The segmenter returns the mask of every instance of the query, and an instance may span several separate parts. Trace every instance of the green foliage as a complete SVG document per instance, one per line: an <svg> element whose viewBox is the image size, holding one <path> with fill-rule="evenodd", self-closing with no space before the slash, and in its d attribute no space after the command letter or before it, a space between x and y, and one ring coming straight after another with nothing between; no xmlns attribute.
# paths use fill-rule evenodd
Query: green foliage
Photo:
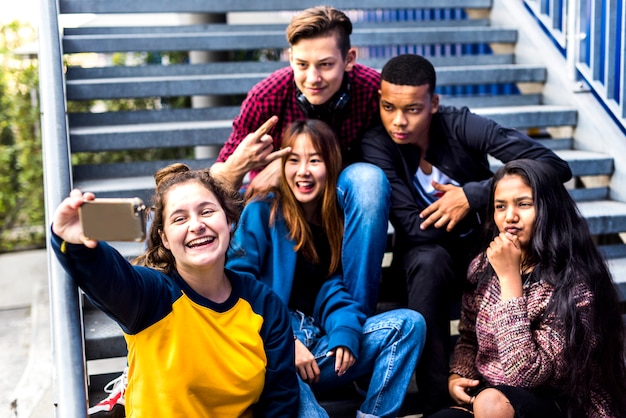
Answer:
<svg viewBox="0 0 626 418"><path fill-rule="evenodd" d="M34 28L15 22L0 27L0 252L26 248L41 247L45 246L45 218L43 198L43 174L38 102L37 98L38 72L36 61L14 55L12 51L36 40L36 33Z"/></svg>
<svg viewBox="0 0 626 418"><path fill-rule="evenodd" d="M32 27L16 22L5 25L0 25L0 252L31 248L41 248L45 246L45 214L43 190L43 171L38 99L38 68L36 59L15 55L14 50L36 41L36 32ZM101 111L132 111L152 109L190 107L189 97L171 98L126 99L103 101L68 102L68 112L90 112L95 106ZM72 164L111 163L147 160L182 159L193 156L193 148L178 148L98 153L84 153L72 155ZM112 58L115 65L127 65L131 62L141 65L147 65L165 60L170 64L185 63L188 59L187 54L179 52L165 52L158 54L115 54Z"/></svg>

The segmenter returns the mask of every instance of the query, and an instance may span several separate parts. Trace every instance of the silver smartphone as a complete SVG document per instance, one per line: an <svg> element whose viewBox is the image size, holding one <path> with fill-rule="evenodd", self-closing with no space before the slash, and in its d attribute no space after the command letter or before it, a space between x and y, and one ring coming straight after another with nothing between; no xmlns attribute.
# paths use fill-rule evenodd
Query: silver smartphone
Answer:
<svg viewBox="0 0 626 418"><path fill-rule="evenodd" d="M79 208L79 216L82 226L84 235L90 239L102 241L134 241L139 242L145 240L146 235L145 204L140 198L97 198L90 201L85 201Z"/></svg>

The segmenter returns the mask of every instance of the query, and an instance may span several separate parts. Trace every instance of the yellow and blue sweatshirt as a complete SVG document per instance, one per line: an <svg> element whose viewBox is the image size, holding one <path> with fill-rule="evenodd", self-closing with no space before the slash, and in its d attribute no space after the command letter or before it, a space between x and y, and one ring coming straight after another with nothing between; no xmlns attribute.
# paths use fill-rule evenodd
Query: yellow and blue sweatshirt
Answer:
<svg viewBox="0 0 626 418"><path fill-rule="evenodd" d="M166 274L150 268L132 265L112 247L101 241L94 250L78 245L65 244L62 252L60 238L52 233L51 244L61 264L96 306L112 318L122 327L128 348L129 379L126 394L126 412L128 417L293 417L298 411L298 385L295 368L293 339L287 309L277 295L253 277L225 269L233 288L230 297L224 303L216 303L198 294L174 271Z"/></svg>

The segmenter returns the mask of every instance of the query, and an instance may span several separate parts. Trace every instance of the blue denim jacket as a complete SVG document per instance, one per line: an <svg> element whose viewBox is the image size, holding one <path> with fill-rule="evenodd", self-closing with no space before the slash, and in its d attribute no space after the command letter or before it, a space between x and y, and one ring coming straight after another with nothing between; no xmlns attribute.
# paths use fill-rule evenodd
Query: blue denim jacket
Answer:
<svg viewBox="0 0 626 418"><path fill-rule="evenodd" d="M275 196L271 195L267 199L253 201L247 204L242 214L239 225L235 232L227 260L227 267L235 271L250 273L274 290L287 307L288 306L295 276L297 254L294 250L295 242L290 239L287 227L282 216L276 216L275 223L270 226L270 215L272 202ZM366 319L366 314L345 287L342 274L335 274L324 283L315 301L313 316L314 320L330 338L329 349L344 345L356 356L359 351L362 327Z"/></svg>

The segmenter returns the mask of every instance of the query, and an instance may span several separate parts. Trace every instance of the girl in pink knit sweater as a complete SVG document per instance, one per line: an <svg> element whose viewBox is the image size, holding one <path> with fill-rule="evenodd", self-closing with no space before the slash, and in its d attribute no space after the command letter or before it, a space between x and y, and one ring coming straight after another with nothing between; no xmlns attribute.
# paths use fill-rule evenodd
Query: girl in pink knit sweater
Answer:
<svg viewBox="0 0 626 418"><path fill-rule="evenodd" d="M605 262L593 242L587 225L567 191L544 163L531 160L516 160L508 163L495 173L485 227L485 244L470 266L459 328L460 336L451 362L449 382L450 395L457 405L437 413L436 417L461 417L471 415L478 417L626 417L626 376L624 358L624 331L618 306L618 298Z"/></svg>

